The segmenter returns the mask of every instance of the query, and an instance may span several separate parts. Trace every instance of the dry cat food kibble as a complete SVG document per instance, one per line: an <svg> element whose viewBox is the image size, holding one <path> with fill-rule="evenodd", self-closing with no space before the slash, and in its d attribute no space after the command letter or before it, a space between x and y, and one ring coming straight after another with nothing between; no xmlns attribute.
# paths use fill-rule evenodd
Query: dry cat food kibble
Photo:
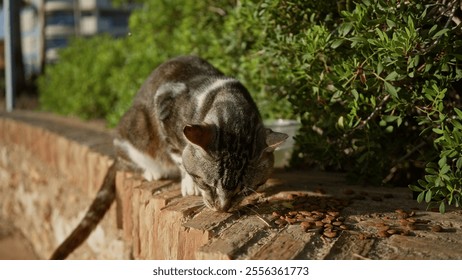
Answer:
<svg viewBox="0 0 462 280"><path fill-rule="evenodd" d="M324 231L323 234L324 236L329 238L333 238L337 237L337 232L336 230L328 229Z"/></svg>
<svg viewBox="0 0 462 280"><path fill-rule="evenodd" d="M417 236L413 231L417 230L420 231L431 231L436 233L439 232L443 232L446 230L440 225L431 225L431 221L427 219L420 219L413 217L416 215L415 211L406 211L402 209L395 209L395 215L390 215L382 216L380 221L378 221L372 224L373 228L375 228L376 232L374 236L380 238L386 238L390 237L394 235L411 236ZM361 234L357 237L361 240L365 239L366 234Z"/></svg>
<svg viewBox="0 0 462 280"><path fill-rule="evenodd" d="M442 232L443 230L443 228L439 225L435 225L431 227L431 230L434 232Z"/></svg>
<svg viewBox="0 0 462 280"><path fill-rule="evenodd" d="M291 225L299 225L301 230L307 233L314 233L319 234L324 238L338 238L342 232L352 228L345 224L345 217L342 217L340 211L352 201L357 200L356 196L340 199L329 197L315 197L298 193L300 194L286 196L285 200L277 201L272 201L272 209L277 209L271 213L276 227L282 228ZM410 210L396 209L394 213L370 215L369 218L379 219L374 223L370 224L371 228L366 228L357 235L358 240L364 240L372 238L376 238L383 239L398 235L405 236L419 236L414 231L425 230L435 232L444 232L444 228L439 225L431 225L431 221L427 219L417 218L415 211ZM348 196L355 193L347 191ZM369 195L363 192L358 195ZM372 199L372 195L367 197Z"/></svg>
<svg viewBox="0 0 462 280"><path fill-rule="evenodd" d="M294 194L286 196L291 202L286 201L278 203L275 207L279 210L271 212L275 220L274 223L279 227L283 227L287 225L299 224L303 231L308 232L318 232L324 236L330 238L334 238L338 236L339 232L350 229L347 225L344 224L345 218L340 216L340 210L350 203L348 201L334 198L317 198L300 195L292 195Z"/></svg>

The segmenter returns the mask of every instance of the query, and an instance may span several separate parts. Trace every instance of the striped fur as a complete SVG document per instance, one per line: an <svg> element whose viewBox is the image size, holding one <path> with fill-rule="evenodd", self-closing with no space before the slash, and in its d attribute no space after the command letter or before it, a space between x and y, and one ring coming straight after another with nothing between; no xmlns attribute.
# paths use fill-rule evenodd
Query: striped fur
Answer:
<svg viewBox="0 0 462 280"><path fill-rule="evenodd" d="M132 105L121 119L117 128L117 134L114 144L119 156L116 162L127 161L148 180L181 176L182 195L202 195L205 205L216 211L230 211L246 193L256 188L267 180L273 164L273 150L287 138L286 134L274 132L264 127L258 110L248 91L239 81L225 76L206 61L194 56L183 56L168 61L156 68L143 85L134 100ZM53 259L64 258L84 241L102 218L114 199L115 195L115 164L110 169L98 194L81 223L53 255Z"/></svg>
<svg viewBox="0 0 462 280"><path fill-rule="evenodd" d="M281 133L276 133L264 128L257 108L246 88L237 80L226 76L207 62L197 57L187 56L170 60L156 69L142 88L135 101L140 106L150 104L152 116L151 121L158 130L155 134L159 136L158 141L165 143L166 150L179 169L182 179L182 195L201 194L207 206L218 211L227 211L235 202L238 191L253 189L267 180L273 163L273 149L288 137ZM201 135L205 133L210 138L208 142L203 140L204 136L194 137L194 128ZM184 128L190 126L191 137L185 134ZM158 151L150 155L155 159Z"/></svg>

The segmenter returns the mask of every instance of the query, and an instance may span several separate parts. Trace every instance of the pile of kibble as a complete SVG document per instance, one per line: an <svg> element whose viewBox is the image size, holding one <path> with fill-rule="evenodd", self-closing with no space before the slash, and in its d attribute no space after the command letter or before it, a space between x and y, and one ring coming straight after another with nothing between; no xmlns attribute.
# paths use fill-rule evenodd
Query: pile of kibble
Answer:
<svg viewBox="0 0 462 280"><path fill-rule="evenodd" d="M317 210L309 211L302 210L300 211L290 211L284 214L280 214L278 211L274 211L272 215L278 218L273 222L280 227L284 226L287 224L300 224L301 228L306 232L311 232L313 231L321 233L326 237L333 238L337 236L339 231L346 230L349 228L344 222L344 217L341 217L339 212L335 211L329 211L326 213Z"/></svg>
<svg viewBox="0 0 462 280"><path fill-rule="evenodd" d="M272 214L274 224L279 227L283 227L287 225L299 224L303 231L308 232L320 232L324 237L333 238L337 237L340 231L347 230L349 227L344 223L345 218L340 215L340 211L349 204L348 200L329 197L310 197L303 195L295 195L291 194L289 198L290 202L287 201L275 204L276 209Z"/></svg>

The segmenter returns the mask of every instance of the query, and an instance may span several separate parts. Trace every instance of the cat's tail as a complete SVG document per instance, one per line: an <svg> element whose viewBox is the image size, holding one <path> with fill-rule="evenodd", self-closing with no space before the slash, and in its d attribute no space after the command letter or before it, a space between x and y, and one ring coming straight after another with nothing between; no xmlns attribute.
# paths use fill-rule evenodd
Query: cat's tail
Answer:
<svg viewBox="0 0 462 280"><path fill-rule="evenodd" d="M107 172L102 185L98 191L96 197L93 201L89 209L79 224L67 238L60 245L54 252L50 258L52 260L60 260L64 259L85 241L101 220L110 207L115 198L116 193L115 188L115 180L117 169L117 159L109 168Z"/></svg>

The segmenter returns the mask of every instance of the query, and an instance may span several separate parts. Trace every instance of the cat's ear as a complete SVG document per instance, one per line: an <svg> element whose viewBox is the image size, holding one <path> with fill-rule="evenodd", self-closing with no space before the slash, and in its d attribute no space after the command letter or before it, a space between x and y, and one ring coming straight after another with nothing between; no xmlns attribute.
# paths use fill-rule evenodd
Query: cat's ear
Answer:
<svg viewBox="0 0 462 280"><path fill-rule="evenodd" d="M276 132L275 132L270 129L266 129L266 142L267 146L264 151L267 152L272 152L285 141L288 137L288 135L284 133Z"/></svg>
<svg viewBox="0 0 462 280"><path fill-rule="evenodd" d="M199 125L195 124L193 125L187 125L185 126L183 131L186 138L192 143L199 146L205 150L207 151L212 146L214 139L215 133L213 127L208 125Z"/></svg>

